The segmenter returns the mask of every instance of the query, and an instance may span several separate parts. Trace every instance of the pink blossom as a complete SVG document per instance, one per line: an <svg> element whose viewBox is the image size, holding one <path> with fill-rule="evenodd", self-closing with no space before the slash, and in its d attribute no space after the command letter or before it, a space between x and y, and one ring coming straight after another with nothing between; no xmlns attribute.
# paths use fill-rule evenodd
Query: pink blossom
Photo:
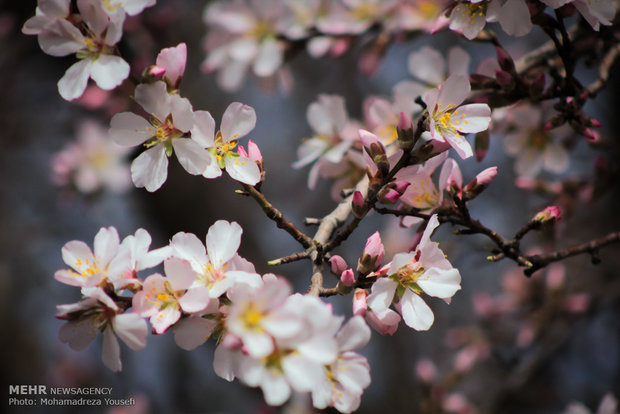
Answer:
<svg viewBox="0 0 620 414"><path fill-rule="evenodd" d="M161 50L157 57L155 68L165 71L162 74L165 78L168 85L174 89L178 89L182 77L185 70L187 55L187 47L185 43L181 43L175 47L166 48Z"/></svg>
<svg viewBox="0 0 620 414"><path fill-rule="evenodd" d="M100 288L93 288L85 290L86 298L76 304L62 305L57 306L58 311L56 318L68 320L60 329L59 337L62 342L68 343L71 348L77 351L85 350L99 333L103 332L102 360L107 367L116 372L122 369L119 344L116 336L120 337L132 350L140 350L146 346L146 337L148 333L146 322L135 313L123 313L112 299Z"/></svg>
<svg viewBox="0 0 620 414"><path fill-rule="evenodd" d="M215 121L208 111L195 111L194 116L194 124L191 129L192 137L201 147L208 149L205 153L209 160L207 168L201 172L205 178L215 178L221 176L223 168L234 179L243 183L254 186L261 180L261 173L256 161L232 150L237 146L239 139L245 136L254 129L256 122L256 114L253 108L238 102L234 102L229 105L223 114L220 129L216 134ZM256 150L253 155L256 155Z"/></svg>
<svg viewBox="0 0 620 414"><path fill-rule="evenodd" d="M368 298L368 306L375 312L384 312L396 300L396 307L401 313L406 324L417 330L428 330L434 321L434 316L432 311L420 296L421 292L448 301L460 288L461 277L457 269L454 269L439 248L437 243L430 241L430 236L439 223L437 215L433 215L429 221L420 241L414 252L396 254L389 265L388 276L378 278L372 287L372 291Z"/></svg>
<svg viewBox="0 0 620 414"><path fill-rule="evenodd" d="M199 139L182 137L194 126L193 114L191 103L177 94L168 94L166 83L159 81L152 84L141 84L136 87L135 94L136 101L152 116L147 120L133 113L125 112L114 115L111 121L110 135L114 141L121 145L130 147L142 144L148 149L142 153L132 162L131 169L132 180L137 187L144 187L148 191L153 192L160 188L167 178L168 158L174 151L180 163L187 172L193 175L203 174L212 161Z"/></svg>
<svg viewBox="0 0 620 414"><path fill-rule="evenodd" d="M487 104L471 104L459 106L469 95L471 87L468 79L462 76L452 75L436 89L432 89L424 95L423 99L427 106L430 120L429 128L433 139L446 142L451 145L463 159L473 156L472 148L462 134L475 133L483 131L487 129L491 120L491 110Z"/></svg>
<svg viewBox="0 0 620 414"><path fill-rule="evenodd" d="M350 268L343 271L340 277L340 282L343 286L350 287L354 285L355 283L355 278L352 268L351 270Z"/></svg>
<svg viewBox="0 0 620 414"><path fill-rule="evenodd" d="M331 266L331 270L333 274L339 275L344 271L347 269L347 265L345 261L341 256L337 255L333 255L329 260Z"/></svg>

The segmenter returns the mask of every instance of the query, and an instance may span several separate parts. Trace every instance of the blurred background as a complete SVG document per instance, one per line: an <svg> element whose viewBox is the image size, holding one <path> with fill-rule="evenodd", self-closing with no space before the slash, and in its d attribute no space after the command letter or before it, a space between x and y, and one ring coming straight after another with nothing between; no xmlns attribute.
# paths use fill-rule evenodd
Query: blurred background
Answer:
<svg viewBox="0 0 620 414"><path fill-rule="evenodd" d="M74 59L49 57L40 50L35 36L21 35L21 25L34 14L36 1L0 2L0 258L0 303L3 391L11 384L45 384L49 386L113 386L113 398L135 397L138 403L131 409L107 409L116 413L314 413L306 397L297 395L283 408L266 407L260 391L219 379L212 370L213 343L187 353L176 346L171 335L149 336L147 348L136 353L121 345L124 371L115 375L101 364L100 337L83 353L74 352L56 338L62 322L54 318L56 305L80 300L78 290L54 281L53 272L64 267L59 250L68 240L82 240L90 245L99 227L116 226L122 238L142 227L152 233L154 247L163 246L177 231L192 232L203 240L209 226L219 218L239 222L244 230L240 254L254 262L259 273L274 272L288 278L299 292L307 290L311 270L305 261L270 269L265 262L296 252L299 247L270 221L251 200L233 193L239 186L227 177L212 181L189 175L173 160L165 185L153 194L133 187L126 193L100 192L85 196L52 183L51 157L76 138L79 122L90 119L107 126L111 115L105 107L89 109L87 105L66 102L58 95L56 83ZM463 288L448 306L440 300L429 300L437 319L429 332L416 332L402 325L393 337L382 337L375 332L370 343L361 352L370 360L372 383L363 396L360 413L486 412L491 413L561 413L571 401L581 401L593 411L605 393L620 394L620 250L617 245L600 250L601 264L594 266L584 254L526 279L512 262L487 263L489 242L480 236L453 236L446 224L434 236L463 277ZM479 43L474 49L452 32L400 42L389 48L376 73L370 78L357 73L358 47L337 59L314 59L301 52L288 65L294 84L289 92L248 78L237 93L223 93L212 76L200 72L206 28L200 19L205 1L159 0L157 6L128 21L121 49L135 65L136 74L154 61L159 49L187 42L189 59L180 92L198 109L209 110L217 121L230 102L240 101L256 108L258 123L251 136L263 153L267 175L262 191L288 218L304 230L303 217L322 217L337 205L329 196L331 183L324 180L312 191L306 188L308 169L291 169L299 142L312 133L305 116L307 107L321 92L344 95L350 117L362 118L362 102L368 95L390 96L393 85L409 76L405 62L409 53L428 43L442 50L457 43L472 52L474 62L494 54L493 48ZM466 182L482 169L499 164L499 176L481 197L471 204L472 214L507 237L550 202L548 197L514 187L513 160L504 154L501 137L492 135L489 155L481 162L459 161ZM527 235L525 245L553 249L567 247L620 229L620 187L613 179L602 194L586 202L578 201L556 230L558 240L545 233ZM352 266L368 237L378 228L388 249L386 260L411 242L414 229L399 229L397 221L376 215L368 219L338 252ZM607 163L618 166L619 95L617 69L608 88L586 111L604 123L602 131L610 140L604 154ZM598 154L581 140L572 151L571 167L563 178L591 179ZM8 407L16 412L104 412L84 407L41 407L22 410ZM328 298L338 314L351 316L351 297ZM510 45L518 56L540 40L535 35ZM134 87L127 81L110 99L131 95ZM326 285L336 284L328 275Z"/></svg>

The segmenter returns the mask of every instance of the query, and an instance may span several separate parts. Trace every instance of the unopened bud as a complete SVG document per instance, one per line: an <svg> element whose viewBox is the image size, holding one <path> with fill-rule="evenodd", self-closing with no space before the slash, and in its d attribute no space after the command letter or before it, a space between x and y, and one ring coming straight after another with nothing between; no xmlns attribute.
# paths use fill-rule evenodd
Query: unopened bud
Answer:
<svg viewBox="0 0 620 414"><path fill-rule="evenodd" d="M505 71L501 70L496 70L495 74L496 76L497 83L501 86L506 89L511 89L514 85L514 80L513 76L509 73Z"/></svg>
<svg viewBox="0 0 620 414"><path fill-rule="evenodd" d="M588 141L592 143L596 143L600 141L600 134L590 128L585 128L583 132L584 135Z"/></svg>
<svg viewBox="0 0 620 414"><path fill-rule="evenodd" d="M413 148L415 144L414 137L414 133L411 120L410 118L406 116L404 112L400 112L399 119L397 127L397 131L398 141L401 148L405 150Z"/></svg>
<svg viewBox="0 0 620 414"><path fill-rule="evenodd" d="M513 60L506 50L500 47L496 47L496 51L499 67L504 71L510 73L514 73L515 71L514 61Z"/></svg>
<svg viewBox="0 0 620 414"><path fill-rule="evenodd" d="M355 283L355 277L352 269L348 268L341 273L340 280L341 284L347 287L352 287Z"/></svg>
<svg viewBox="0 0 620 414"><path fill-rule="evenodd" d="M386 204L393 204L397 202L401 195L399 192L394 189L387 187L383 187L378 194L378 198L381 203Z"/></svg>
<svg viewBox="0 0 620 414"><path fill-rule="evenodd" d="M399 314L390 309L387 309L382 312L377 313L373 311L368 311L366 314L366 319L370 326L374 328L376 331L382 335L393 335L396 331L401 318Z"/></svg>
<svg viewBox="0 0 620 414"><path fill-rule="evenodd" d="M497 175L497 165L486 169L481 172L463 189L467 199L472 199L478 195L488 187L490 183L494 180Z"/></svg>
<svg viewBox="0 0 620 414"><path fill-rule="evenodd" d="M377 231L370 236L367 240L365 247L359 260L357 269L360 274L367 274L378 268L381 264L384 257L385 251L379 232Z"/></svg>
<svg viewBox="0 0 620 414"><path fill-rule="evenodd" d="M364 216L366 212L365 203L364 197L360 191L356 190L353 194L352 201L352 212L356 218L360 218Z"/></svg>
<svg viewBox="0 0 620 414"><path fill-rule="evenodd" d="M402 195L411 183L407 181L401 180L402 181L398 181L394 182L394 186L393 188L401 195Z"/></svg>
<svg viewBox="0 0 620 414"><path fill-rule="evenodd" d="M533 220L542 224L551 224L556 222L561 219L561 209L557 206L550 206L537 213Z"/></svg>
<svg viewBox="0 0 620 414"><path fill-rule="evenodd" d="M347 265L345 261L341 256L337 255L333 255L329 260L331 266L331 270L334 274L338 275L340 274L347 269Z"/></svg>

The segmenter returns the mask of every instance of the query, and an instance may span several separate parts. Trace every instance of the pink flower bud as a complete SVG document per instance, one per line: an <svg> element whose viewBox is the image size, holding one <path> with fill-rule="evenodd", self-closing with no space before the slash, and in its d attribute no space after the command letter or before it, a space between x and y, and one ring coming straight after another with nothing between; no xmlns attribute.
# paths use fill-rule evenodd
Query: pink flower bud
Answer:
<svg viewBox="0 0 620 414"><path fill-rule="evenodd" d="M366 313L368 308L366 299L368 294L366 290L357 288L355 291L353 297L353 316L364 316Z"/></svg>
<svg viewBox="0 0 620 414"><path fill-rule="evenodd" d="M358 132L361 141L363 146L367 148L371 148L372 144L381 144L380 141L376 135L366 130L360 129Z"/></svg>
<svg viewBox="0 0 620 414"><path fill-rule="evenodd" d="M397 181L395 182L394 183L394 188L398 193L402 195L411 183L407 181Z"/></svg>
<svg viewBox="0 0 620 414"><path fill-rule="evenodd" d="M427 358L423 358L416 363L416 373L419 379L425 383L430 384L436 380L437 376L437 369L435 365L431 360Z"/></svg>
<svg viewBox="0 0 620 414"><path fill-rule="evenodd" d="M352 211L355 216L359 218L363 217L365 213L364 204L365 202L364 197L360 191L356 190L353 194L352 201Z"/></svg>
<svg viewBox="0 0 620 414"><path fill-rule="evenodd" d="M573 294L567 297L564 304L564 308L568 311L574 313L582 313L588 310L591 302L591 297L586 293L579 293L577 294Z"/></svg>
<svg viewBox="0 0 620 414"><path fill-rule="evenodd" d="M378 231L375 231L367 240L363 253L363 255L367 255L375 259L375 267L380 266L384 257L385 252L380 235Z"/></svg>
<svg viewBox="0 0 620 414"><path fill-rule="evenodd" d="M401 195L402 194L393 189L386 189L388 190L384 193L380 195L380 201L385 204L392 204L396 203Z"/></svg>
<svg viewBox="0 0 620 414"><path fill-rule="evenodd" d="M489 186L489 185L497 175L497 165L486 169L481 172L465 187L464 191L468 199L472 199L478 195Z"/></svg>
<svg viewBox="0 0 620 414"><path fill-rule="evenodd" d="M514 82L513 77L511 74L505 71L501 70L496 70L495 74L496 80L499 85L503 87L507 87L511 85Z"/></svg>
<svg viewBox="0 0 620 414"><path fill-rule="evenodd" d="M505 49L500 47L496 47L496 51L498 63L502 70L509 72L514 72L514 63L512 58Z"/></svg>
<svg viewBox="0 0 620 414"><path fill-rule="evenodd" d="M586 128L583 133L587 140L593 143L599 142L601 138L600 139L600 134L590 128Z"/></svg>
<svg viewBox="0 0 620 414"><path fill-rule="evenodd" d="M591 126L597 128L602 126L602 123L596 119L594 118L589 118L589 122Z"/></svg>
<svg viewBox="0 0 620 414"><path fill-rule="evenodd" d="M540 212L535 215L534 220L539 222L542 224L551 223L555 223L561 219L561 209L557 206L549 206Z"/></svg>
<svg viewBox="0 0 620 414"><path fill-rule="evenodd" d="M342 257L338 255L333 255L329 260L331 266L331 270L334 274L338 275L342 273L347 267L347 265L345 261Z"/></svg>
<svg viewBox="0 0 620 414"><path fill-rule="evenodd" d="M344 286L349 287L353 286L355 283L355 277L352 269L350 268L343 271L340 278L340 281Z"/></svg>
<svg viewBox="0 0 620 414"><path fill-rule="evenodd" d="M406 116L404 112L400 112L399 119L397 127L400 130L407 130L412 129L412 123L410 118Z"/></svg>
<svg viewBox="0 0 620 414"><path fill-rule="evenodd" d="M157 78L161 78L165 75L166 71L166 69L165 68L154 65L148 68L148 70L147 75L152 76Z"/></svg>

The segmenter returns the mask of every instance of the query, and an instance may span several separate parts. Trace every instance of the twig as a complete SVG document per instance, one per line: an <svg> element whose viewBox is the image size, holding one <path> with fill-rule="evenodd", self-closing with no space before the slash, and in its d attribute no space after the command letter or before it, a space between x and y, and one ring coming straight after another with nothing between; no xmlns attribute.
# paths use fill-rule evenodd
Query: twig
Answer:
<svg viewBox="0 0 620 414"><path fill-rule="evenodd" d="M261 207L269 219L273 220L278 226L286 231L305 248L308 248L312 246L312 239L301 231L293 224L284 217L284 215L267 200L264 195L255 188L246 184L242 184L243 187L247 194L253 198Z"/></svg>

